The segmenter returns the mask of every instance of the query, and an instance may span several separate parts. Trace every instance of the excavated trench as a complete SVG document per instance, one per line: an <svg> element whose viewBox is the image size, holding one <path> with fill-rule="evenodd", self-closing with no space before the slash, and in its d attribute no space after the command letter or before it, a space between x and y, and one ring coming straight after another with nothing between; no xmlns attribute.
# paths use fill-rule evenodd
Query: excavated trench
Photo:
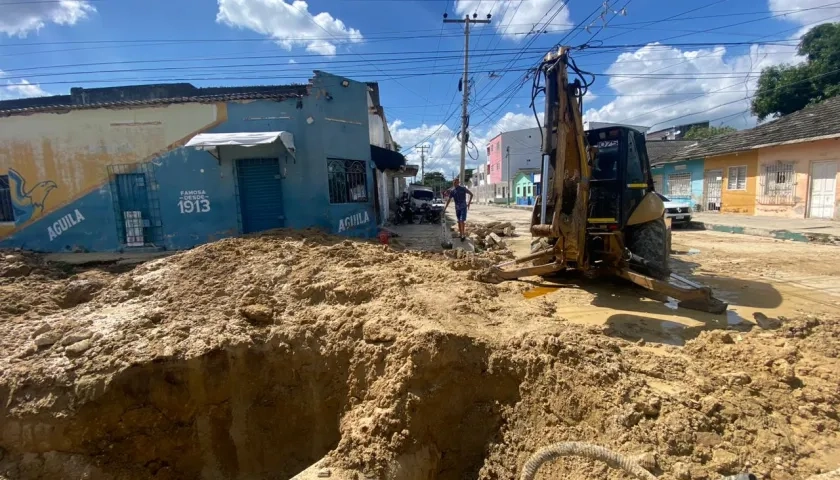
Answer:
<svg viewBox="0 0 840 480"><path fill-rule="evenodd" d="M513 365L491 365L489 347L470 338L435 333L403 340L359 339L352 348L335 348L319 341L316 334L308 331L297 338L218 350L187 360L164 360L127 368L106 385L77 385L75 394L85 398L71 415L56 418L45 415L5 421L1 445L6 452L1 471L11 478L289 479L333 451L333 462L395 478L476 478L490 443L499 436L502 408L517 402L522 375ZM373 437L388 442L393 451L365 451ZM390 418L369 418L370 409L391 414ZM343 431L349 437L338 450Z"/></svg>

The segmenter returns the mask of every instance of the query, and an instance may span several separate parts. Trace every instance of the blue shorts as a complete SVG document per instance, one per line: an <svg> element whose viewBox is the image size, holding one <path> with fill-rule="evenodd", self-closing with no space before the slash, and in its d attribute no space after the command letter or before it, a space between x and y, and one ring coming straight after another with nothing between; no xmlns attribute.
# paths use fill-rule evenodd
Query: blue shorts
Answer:
<svg viewBox="0 0 840 480"><path fill-rule="evenodd" d="M463 206L456 206L456 217L458 222L464 222L466 221L467 213L467 206L465 205Z"/></svg>

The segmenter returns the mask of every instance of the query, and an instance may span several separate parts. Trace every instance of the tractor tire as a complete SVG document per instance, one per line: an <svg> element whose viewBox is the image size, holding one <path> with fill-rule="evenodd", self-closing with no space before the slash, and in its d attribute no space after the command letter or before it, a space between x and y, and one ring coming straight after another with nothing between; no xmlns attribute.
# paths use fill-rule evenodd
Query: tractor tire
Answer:
<svg viewBox="0 0 840 480"><path fill-rule="evenodd" d="M666 280L670 275L668 262L670 250L670 233L666 227L664 219L660 219L633 227L629 238L628 247L630 251L646 260L653 268L645 268L639 272L660 280Z"/></svg>

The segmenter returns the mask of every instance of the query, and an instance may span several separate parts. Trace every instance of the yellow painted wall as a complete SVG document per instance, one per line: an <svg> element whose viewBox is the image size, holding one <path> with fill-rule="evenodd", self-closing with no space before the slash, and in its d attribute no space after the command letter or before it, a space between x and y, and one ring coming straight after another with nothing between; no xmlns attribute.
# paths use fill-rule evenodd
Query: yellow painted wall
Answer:
<svg viewBox="0 0 840 480"><path fill-rule="evenodd" d="M833 161L840 161L840 139L829 139L819 141L763 148L759 149L759 175L765 165L780 162L793 162L796 177L794 205L762 205L759 198L756 208L756 215L766 215L790 218L805 218L807 213L810 185L811 166L812 162ZM836 188L837 202L840 202L840 188ZM838 171L837 185L840 185L840 171Z"/></svg>
<svg viewBox="0 0 840 480"><path fill-rule="evenodd" d="M758 165L758 151L749 151L738 153L705 158L705 171L719 169L723 170L722 199L721 213L734 213L754 215L756 206L756 188L757 180L756 176ZM730 190L728 183L728 168L734 166L747 166L746 183L746 190Z"/></svg>
<svg viewBox="0 0 840 480"><path fill-rule="evenodd" d="M29 222L103 185L107 180L107 165L135 163L150 160L162 153L182 145L194 135L226 120L226 104L214 104L184 104L139 108L74 110L64 113L43 113L0 117L0 175L9 175L12 194L16 199L16 178L23 178L23 190L32 193L26 197L38 205ZM7 224L0 225L0 237L23 225L19 223L15 226Z"/></svg>

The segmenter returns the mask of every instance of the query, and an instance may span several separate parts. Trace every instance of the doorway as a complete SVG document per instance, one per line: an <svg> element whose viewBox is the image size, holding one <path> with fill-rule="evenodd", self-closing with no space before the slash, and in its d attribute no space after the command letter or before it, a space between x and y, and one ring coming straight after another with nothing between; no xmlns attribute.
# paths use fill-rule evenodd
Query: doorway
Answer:
<svg viewBox="0 0 840 480"><path fill-rule="evenodd" d="M163 247L163 235L158 192L154 174L154 166L149 163L134 164L108 165L108 169L119 241L124 247Z"/></svg>
<svg viewBox="0 0 840 480"><path fill-rule="evenodd" d="M722 204L721 198L722 186L722 169L718 169L716 170L709 170L705 172L704 185L704 210L710 212L720 212Z"/></svg>
<svg viewBox="0 0 840 480"><path fill-rule="evenodd" d="M285 222L281 189L282 184L279 160L274 158L237 159L237 181L243 233L250 233L284 227Z"/></svg>
<svg viewBox="0 0 840 480"><path fill-rule="evenodd" d="M836 195L836 190L837 162L820 162L816 163L812 163L811 172L811 180L809 218L815 218L832 219L834 215L834 210Z"/></svg>

